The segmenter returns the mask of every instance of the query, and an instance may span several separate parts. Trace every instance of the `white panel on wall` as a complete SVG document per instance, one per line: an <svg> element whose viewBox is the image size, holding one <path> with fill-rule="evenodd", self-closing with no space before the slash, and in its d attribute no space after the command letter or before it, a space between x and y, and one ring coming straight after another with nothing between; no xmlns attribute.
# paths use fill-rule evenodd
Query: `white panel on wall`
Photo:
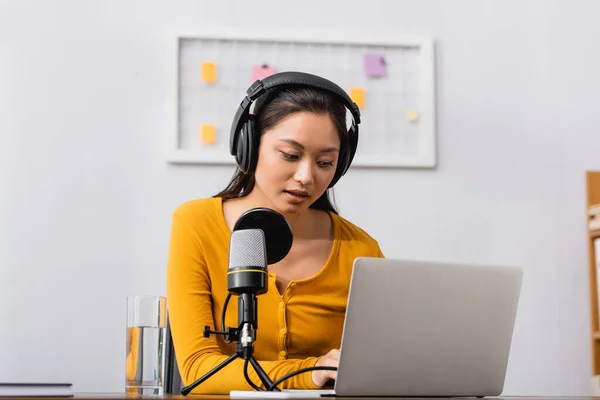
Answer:
<svg viewBox="0 0 600 400"><path fill-rule="evenodd" d="M228 29L195 34L175 35L172 85L174 110L168 161L175 163L234 163L229 151L229 138L233 117L249 86L257 80L278 72L301 71L318 75L333 81L346 91L360 108L361 118L359 141L360 145L352 166L373 167L434 167L436 163L436 150L434 84L434 61L433 40L423 36L350 37L346 34L335 37L324 35L259 34L248 35Z"/></svg>

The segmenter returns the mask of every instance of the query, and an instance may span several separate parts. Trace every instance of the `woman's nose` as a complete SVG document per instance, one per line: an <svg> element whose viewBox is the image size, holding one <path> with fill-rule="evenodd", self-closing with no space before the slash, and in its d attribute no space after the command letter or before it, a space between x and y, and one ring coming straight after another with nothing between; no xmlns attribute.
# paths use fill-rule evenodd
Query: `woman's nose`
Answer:
<svg viewBox="0 0 600 400"><path fill-rule="evenodd" d="M313 168L310 162L305 161L298 164L298 168L296 172L296 180L302 184L302 185L306 186L313 183Z"/></svg>

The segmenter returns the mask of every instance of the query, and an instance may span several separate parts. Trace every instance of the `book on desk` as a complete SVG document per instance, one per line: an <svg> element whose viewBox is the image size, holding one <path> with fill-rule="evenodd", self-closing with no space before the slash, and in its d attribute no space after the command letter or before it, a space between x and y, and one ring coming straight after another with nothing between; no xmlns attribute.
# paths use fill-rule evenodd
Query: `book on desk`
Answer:
<svg viewBox="0 0 600 400"><path fill-rule="evenodd" d="M0 382L0 398L5 397L72 397L72 383L39 383L17 382Z"/></svg>

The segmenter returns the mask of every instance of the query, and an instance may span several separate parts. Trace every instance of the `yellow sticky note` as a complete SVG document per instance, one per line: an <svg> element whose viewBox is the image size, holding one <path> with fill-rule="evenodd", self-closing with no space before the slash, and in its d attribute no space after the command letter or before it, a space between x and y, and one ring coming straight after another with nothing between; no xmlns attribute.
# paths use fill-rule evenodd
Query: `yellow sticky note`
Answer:
<svg viewBox="0 0 600 400"><path fill-rule="evenodd" d="M216 81L216 76L217 74L216 67L215 63L211 62L203 62L202 65L202 79L206 82L212 83Z"/></svg>
<svg viewBox="0 0 600 400"><path fill-rule="evenodd" d="M215 142L216 136L216 129L214 125L210 124L202 124L200 130L200 136L201 142L206 143L212 144Z"/></svg>
<svg viewBox="0 0 600 400"><path fill-rule="evenodd" d="M414 122L418 121L419 117L419 115L418 111L412 109L407 111L406 117L409 122Z"/></svg>
<svg viewBox="0 0 600 400"><path fill-rule="evenodd" d="M350 96L352 100L356 103L359 108L363 108L365 104L365 93L364 89L360 88L352 88L350 91Z"/></svg>

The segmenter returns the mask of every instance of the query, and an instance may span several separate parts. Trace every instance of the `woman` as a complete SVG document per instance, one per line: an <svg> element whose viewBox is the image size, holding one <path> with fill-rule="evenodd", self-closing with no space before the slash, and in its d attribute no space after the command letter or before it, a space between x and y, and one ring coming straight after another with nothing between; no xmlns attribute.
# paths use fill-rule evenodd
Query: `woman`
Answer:
<svg viewBox="0 0 600 400"><path fill-rule="evenodd" d="M189 385L235 353L235 342L228 344L222 336L203 338L203 326L221 330L221 313L228 293L227 278L229 240L235 223L244 212L254 207L265 207L278 211L288 220L293 232L293 245L284 259L268 267L268 292L258 297L258 329L253 355L272 381L299 369L317 366L337 367L348 292L354 258L359 256L384 257L377 242L364 231L338 215L328 196L328 190L347 169L354 153L356 141L348 137L345 102L339 94L343 90L322 78L302 73L283 73L264 79L267 94L258 98L251 121L256 124L256 159L239 167L229 185L214 197L187 202L174 211L167 272L167 289L171 330L179 368L185 385ZM243 374L244 360L238 358L194 389L193 394L227 394L232 390L253 390ZM314 370L283 381L279 388L320 389L337 376L333 370ZM227 309L226 327L237 327L237 302L232 300ZM248 368L252 383L264 388L253 368ZM238 125L234 120L232 153L241 149L235 143ZM335 87L338 93L326 88Z"/></svg>

